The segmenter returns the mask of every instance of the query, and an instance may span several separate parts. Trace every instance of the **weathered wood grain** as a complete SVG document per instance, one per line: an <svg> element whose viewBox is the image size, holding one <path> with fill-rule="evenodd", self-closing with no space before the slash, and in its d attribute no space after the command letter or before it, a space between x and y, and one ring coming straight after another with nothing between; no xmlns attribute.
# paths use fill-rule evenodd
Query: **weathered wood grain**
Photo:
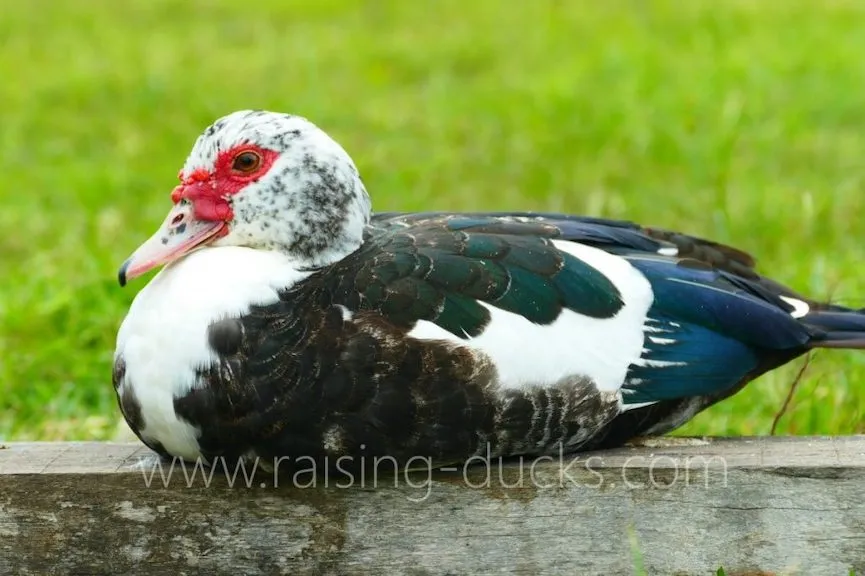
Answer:
<svg viewBox="0 0 865 576"><path fill-rule="evenodd" d="M8 444L0 449L0 574L400 574L423 575L502 574L633 574L635 565L642 564L649 574L712 574L722 565L729 574L865 575L865 436L838 438L663 439L640 446L539 462L525 461L487 467L478 461L472 469L394 476L383 463L380 476L346 487L347 479L319 478L314 488L310 474L282 477L264 473L249 481L241 471L233 481L219 468L208 483L192 466L162 461L162 477L151 452L137 444L49 443Z"/></svg>

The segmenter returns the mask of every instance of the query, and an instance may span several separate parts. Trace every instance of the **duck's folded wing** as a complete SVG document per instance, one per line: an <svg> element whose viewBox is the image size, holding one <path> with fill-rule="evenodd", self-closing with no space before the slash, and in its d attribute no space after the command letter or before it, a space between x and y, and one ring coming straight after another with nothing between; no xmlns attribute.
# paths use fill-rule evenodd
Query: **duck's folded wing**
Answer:
<svg viewBox="0 0 865 576"><path fill-rule="evenodd" d="M405 213L395 212L384 212L373 215L373 229L383 230L404 228L443 219L451 220L457 225L468 226L475 230L485 227L514 230L514 223L544 223L556 228L560 237L613 251L632 250L670 255L697 260L721 270L756 280L759 276L755 269L756 261L752 255L735 247L679 232L653 227L642 226L631 221L543 212L478 212L457 214L442 212Z"/></svg>
<svg viewBox="0 0 865 576"><path fill-rule="evenodd" d="M627 407L671 399L716 394L734 387L771 357L780 359L799 352L810 337L808 328L793 317L804 302L790 300L754 272L752 258L735 249L669 232L653 232L629 223L595 219L519 213L515 214L473 214L379 215L365 247L324 273L327 299L355 311L370 311L405 329L407 337L450 340L486 352L498 369L503 386L548 385L570 375L589 376L601 390L621 390Z"/></svg>

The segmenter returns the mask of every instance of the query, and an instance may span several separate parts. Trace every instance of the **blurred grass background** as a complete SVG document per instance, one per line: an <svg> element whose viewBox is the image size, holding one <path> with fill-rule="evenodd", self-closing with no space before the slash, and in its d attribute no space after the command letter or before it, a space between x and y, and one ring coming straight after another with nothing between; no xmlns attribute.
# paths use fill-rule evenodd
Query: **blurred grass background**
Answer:
<svg viewBox="0 0 865 576"><path fill-rule="evenodd" d="M634 220L729 242L758 255L761 271L812 295L865 306L863 195L865 171L865 3L814 0L632 0L434 1L261 0L257 2L165 0L33 0L0 6L0 406L0 440L109 438L119 417L110 380L115 332L141 281L121 290L115 281L116 268L165 216L176 174L197 134L216 117L239 108L265 108L303 114L335 136L355 158L379 210L555 210ZM817 354L778 429L785 434L844 434L865 431L865 354L825 352ZM736 397L700 415L681 434L767 434L799 367L797 363L758 380Z"/></svg>

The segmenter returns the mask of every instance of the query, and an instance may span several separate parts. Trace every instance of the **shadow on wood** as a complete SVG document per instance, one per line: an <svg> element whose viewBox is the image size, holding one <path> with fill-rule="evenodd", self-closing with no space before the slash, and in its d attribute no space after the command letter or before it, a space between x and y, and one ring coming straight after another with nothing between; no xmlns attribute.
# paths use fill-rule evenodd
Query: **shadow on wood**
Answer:
<svg viewBox="0 0 865 576"><path fill-rule="evenodd" d="M0 574L117 574L127 572L161 574L410 574L414 575L511 574L633 574L641 564L649 574L712 574L722 565L728 574L865 575L865 436L834 438L655 439L640 446L573 456L499 463L474 462L472 468L395 475L385 462L378 477L316 478L303 470L287 477L265 472L250 480L250 469L208 471L181 462L159 461L142 445L89 443L12 443L0 448Z"/></svg>

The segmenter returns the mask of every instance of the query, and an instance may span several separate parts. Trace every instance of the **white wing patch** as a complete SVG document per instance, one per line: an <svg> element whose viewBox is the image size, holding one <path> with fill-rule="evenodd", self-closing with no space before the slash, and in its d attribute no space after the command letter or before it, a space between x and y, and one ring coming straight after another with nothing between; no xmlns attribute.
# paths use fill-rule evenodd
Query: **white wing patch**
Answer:
<svg viewBox="0 0 865 576"><path fill-rule="evenodd" d="M778 297L783 300L795 309L789 314L794 318L800 318L806 316L810 311L810 306L805 302L801 300L783 296Z"/></svg>
<svg viewBox="0 0 865 576"><path fill-rule="evenodd" d="M277 289L291 286L307 274L298 272L291 266L288 257L278 253L237 247L220 247L198 250L162 270L137 295L118 332L115 358L121 354L126 364L125 376L118 390L119 395L130 386L140 404L144 427L139 431L146 439L160 442L170 454L193 460L200 456L197 438L200 430L176 416L173 399L183 396L199 384L194 370L214 364L218 359L208 342L207 329L212 321L248 312L251 304L266 304L278 300Z"/></svg>
<svg viewBox="0 0 865 576"><path fill-rule="evenodd" d="M557 248L572 255L593 267L610 280L622 295L624 306L612 319L593 318L565 309L554 322L548 325L535 324L520 315L481 302L490 312L490 323L478 337L463 339L427 321L418 321L408 336L423 340L442 340L469 347L488 356L497 368L500 385L510 388L552 384L566 377L578 375L590 377L602 391L618 391L624 381L629 366L639 360L643 351L644 335L643 328L648 310L654 299L649 281L625 259L595 248L571 242L554 240Z"/></svg>

